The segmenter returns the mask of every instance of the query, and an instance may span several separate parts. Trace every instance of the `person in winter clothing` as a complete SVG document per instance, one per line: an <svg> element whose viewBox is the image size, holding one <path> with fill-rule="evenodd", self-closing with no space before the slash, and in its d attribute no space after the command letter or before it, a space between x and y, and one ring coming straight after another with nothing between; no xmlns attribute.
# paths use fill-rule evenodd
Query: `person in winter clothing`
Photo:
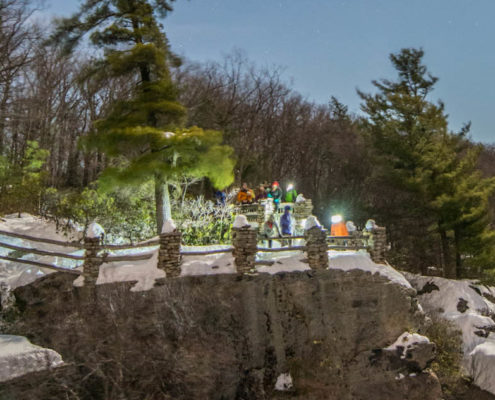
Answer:
<svg viewBox="0 0 495 400"><path fill-rule="evenodd" d="M226 202L226 195L225 191L218 190L215 192L216 204L219 206L224 206Z"/></svg>
<svg viewBox="0 0 495 400"><path fill-rule="evenodd" d="M249 190L247 183L243 183L241 188L238 193L237 198L237 203L242 204L252 204L254 200L255 197L253 192L250 188Z"/></svg>
<svg viewBox="0 0 495 400"><path fill-rule="evenodd" d="M264 185L260 185L256 193L256 196L255 201L258 202L267 198L268 196L268 194L266 190Z"/></svg>
<svg viewBox="0 0 495 400"><path fill-rule="evenodd" d="M295 226L294 220L290 212L291 208L291 207L287 205L284 209L284 212L280 219L280 224L283 237L284 236L292 236L294 232ZM291 243L291 240L288 241L290 247Z"/></svg>
<svg viewBox="0 0 495 400"><path fill-rule="evenodd" d="M346 225L341 215L337 215L332 217L331 232L331 236L349 236L348 229L347 231Z"/></svg>
<svg viewBox="0 0 495 400"><path fill-rule="evenodd" d="M276 222L273 214L270 214L267 221L264 223L262 229L260 233L262 237L268 241L269 248L273 247L272 246L272 238L278 237L282 236L278 225Z"/></svg>
<svg viewBox="0 0 495 400"><path fill-rule="evenodd" d="M293 203L295 202L298 195L296 190L295 189L293 184L289 184L287 188L286 194L285 197L285 202L289 203Z"/></svg>
<svg viewBox="0 0 495 400"><path fill-rule="evenodd" d="M281 201L282 197L282 191L279 186L279 183L275 180L272 185L271 191L268 193L268 197L272 198L275 206L275 210L277 210Z"/></svg>

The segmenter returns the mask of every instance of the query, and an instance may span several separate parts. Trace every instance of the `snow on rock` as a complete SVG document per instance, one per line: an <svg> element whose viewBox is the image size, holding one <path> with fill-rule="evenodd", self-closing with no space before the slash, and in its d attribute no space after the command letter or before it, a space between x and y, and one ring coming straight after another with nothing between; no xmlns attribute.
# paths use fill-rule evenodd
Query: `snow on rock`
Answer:
<svg viewBox="0 0 495 400"><path fill-rule="evenodd" d="M233 225L233 228L242 228L247 226L251 226L248 221L246 216L244 215L237 215L235 218Z"/></svg>
<svg viewBox="0 0 495 400"><path fill-rule="evenodd" d="M405 274L412 285L418 292L419 301L425 311L438 315L451 322L462 332L463 348L464 353L463 366L466 372L474 378L474 383L482 389L495 394L495 323L491 317L495 317L495 304L490 300L495 300L493 296L494 289L489 287L480 285L468 280L453 280L437 277L430 277L411 274Z"/></svg>
<svg viewBox="0 0 495 400"><path fill-rule="evenodd" d="M169 219L165 221L162 226L162 230L161 233L172 233L176 231L177 229L177 227L173 219Z"/></svg>
<svg viewBox="0 0 495 400"><path fill-rule="evenodd" d="M283 373L278 376L275 385L275 390L280 391L288 391L292 389L293 387L293 381L291 376L290 373Z"/></svg>
<svg viewBox="0 0 495 400"><path fill-rule="evenodd" d="M425 336L415 333L410 333L406 331L391 345L385 348L385 350L400 351L402 360L406 357L407 350L411 348L415 345L422 344L429 344L430 340Z"/></svg>
<svg viewBox="0 0 495 400"><path fill-rule="evenodd" d="M27 338L21 336L7 335L0 335L0 382L9 380L26 374L31 372L54 368L62 365L63 361L60 355L53 350L34 345L29 342Z"/></svg>
<svg viewBox="0 0 495 400"><path fill-rule="evenodd" d="M88 226L86 237L91 238L101 238L105 233L105 232L102 226L95 222L93 222Z"/></svg>
<svg viewBox="0 0 495 400"><path fill-rule="evenodd" d="M363 250L355 251L342 251L328 250L330 269L337 269L347 271L358 269L369 272L373 274L377 273L387 278L392 282L399 284L411 289L411 285L405 277L399 272L390 266L388 265L377 264L372 261L368 252Z"/></svg>
<svg viewBox="0 0 495 400"><path fill-rule="evenodd" d="M321 227L321 225L316 217L311 215L305 220L304 227L305 230L308 230L314 227Z"/></svg>
<svg viewBox="0 0 495 400"><path fill-rule="evenodd" d="M494 377L495 361L495 342L491 337L483 343L479 345L469 354L470 360L470 372L476 385L482 389L495 394L495 381Z"/></svg>

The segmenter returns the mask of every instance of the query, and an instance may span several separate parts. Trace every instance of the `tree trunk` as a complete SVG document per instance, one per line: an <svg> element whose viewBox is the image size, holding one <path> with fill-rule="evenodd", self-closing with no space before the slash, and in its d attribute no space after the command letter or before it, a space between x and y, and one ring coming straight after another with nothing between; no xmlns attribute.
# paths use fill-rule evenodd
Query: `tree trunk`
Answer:
<svg viewBox="0 0 495 400"><path fill-rule="evenodd" d="M454 241L455 249L456 273L459 278L462 276L462 262L460 248L460 241L458 232L454 229Z"/></svg>
<svg viewBox="0 0 495 400"><path fill-rule="evenodd" d="M163 224L166 220L171 219L171 208L169 191L168 184L161 175L155 175L155 195L156 213L157 233L160 234L161 233Z"/></svg>
<svg viewBox="0 0 495 400"><path fill-rule="evenodd" d="M456 270L455 266L452 261L452 258L450 253L450 249L449 242L446 231L443 229L439 229L440 236L441 240L441 244L442 252L444 263L443 267L444 271L444 275L446 278L455 279L456 277Z"/></svg>

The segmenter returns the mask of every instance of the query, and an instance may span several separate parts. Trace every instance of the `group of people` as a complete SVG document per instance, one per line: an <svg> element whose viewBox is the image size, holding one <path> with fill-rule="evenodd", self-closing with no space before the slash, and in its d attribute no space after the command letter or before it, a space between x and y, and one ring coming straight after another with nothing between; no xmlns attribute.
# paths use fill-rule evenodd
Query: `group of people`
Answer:
<svg viewBox="0 0 495 400"><path fill-rule="evenodd" d="M284 194L278 182L274 181L271 185L261 184L256 191L254 191L248 187L247 183L243 183L241 188L238 193L236 200L238 204L253 204L269 198L272 199L276 209L277 209L283 199L287 203L293 203L297 201L298 197L301 199L302 195L298 196L297 192L292 184L289 184Z"/></svg>
<svg viewBox="0 0 495 400"><path fill-rule="evenodd" d="M291 213L291 208L288 204L284 208L284 212L280 218L280 224L278 224L275 218L275 214L270 214L268 218L264 223L260 231L260 236L267 240L270 248L272 247L272 239L277 238L289 237L294 235L295 231L296 223L295 219ZM290 239L288 239L288 243L291 243Z"/></svg>

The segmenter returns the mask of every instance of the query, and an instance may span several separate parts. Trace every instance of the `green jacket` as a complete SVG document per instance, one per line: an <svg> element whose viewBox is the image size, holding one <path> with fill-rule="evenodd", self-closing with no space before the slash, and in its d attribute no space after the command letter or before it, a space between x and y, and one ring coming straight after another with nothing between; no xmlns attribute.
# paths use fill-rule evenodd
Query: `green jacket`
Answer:
<svg viewBox="0 0 495 400"><path fill-rule="evenodd" d="M296 199L298 194L297 195L297 191L294 189L292 189L288 191L285 196L285 202L294 203Z"/></svg>

